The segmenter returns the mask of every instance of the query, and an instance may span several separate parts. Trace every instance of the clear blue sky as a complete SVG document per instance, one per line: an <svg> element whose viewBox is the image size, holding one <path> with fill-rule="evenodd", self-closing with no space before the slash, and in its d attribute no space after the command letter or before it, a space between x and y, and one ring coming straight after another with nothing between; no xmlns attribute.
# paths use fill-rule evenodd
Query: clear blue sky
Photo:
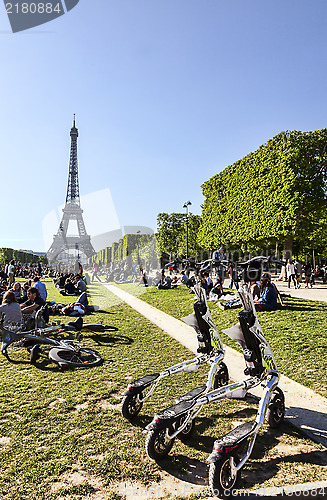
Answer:
<svg viewBox="0 0 327 500"><path fill-rule="evenodd" d="M69 132L75 112L79 133L79 174L81 195L88 195L104 189L109 190L120 224L155 227L158 212L183 212L183 202L192 200L191 212L200 214L203 200L200 185L219 171L255 149L282 130L316 130L327 126L326 78L327 62L327 0L145 0L80 0L79 4L64 16L34 29L12 34L3 3L0 7L1 95L0 133L1 177L1 221L0 246L44 250L42 224L46 215L64 203L66 193L70 142ZM105 210L96 213L103 218Z"/></svg>

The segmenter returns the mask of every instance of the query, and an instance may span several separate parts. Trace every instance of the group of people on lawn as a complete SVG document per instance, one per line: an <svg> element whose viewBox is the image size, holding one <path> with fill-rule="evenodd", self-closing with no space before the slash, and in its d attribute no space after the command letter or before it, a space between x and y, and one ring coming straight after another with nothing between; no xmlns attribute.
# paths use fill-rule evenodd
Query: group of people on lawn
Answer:
<svg viewBox="0 0 327 500"><path fill-rule="evenodd" d="M276 286L272 281L270 273L263 273L259 282L255 280L250 281L250 288L254 301L255 307L257 311L270 311L276 309L278 305L277 299L280 298L280 294ZM212 259L216 261L216 274L215 283L212 279L209 272L203 272L200 277L201 285L206 291L208 297L214 299L221 299L225 294L223 288L226 267L222 263L225 258L224 253L225 247L222 243L217 250L213 252ZM173 288L180 284L184 284L190 288L190 282L189 277L184 270L180 276L175 275L174 277L166 276L163 268L160 281L157 286L158 289L166 289ZM218 302L219 306L224 310L229 308L240 307L241 305L240 300L236 298L224 303ZM230 283L229 288L232 289L237 279L234 268L230 266L226 273L230 276ZM171 266L170 272L177 271L177 264L175 269Z"/></svg>
<svg viewBox="0 0 327 500"><path fill-rule="evenodd" d="M86 284L82 276L78 275L71 275L65 280L73 284L74 288L71 293L68 293L68 287L65 286L60 292L64 295L79 295L77 300L67 305L63 304L56 304L55 301L47 302L47 291L46 286L39 276L35 276L33 286L31 280L26 283L22 287L20 282L14 282L10 288L3 292L2 297L2 303L0 306L0 315L4 314L4 324L13 323L21 323L29 318L34 317L36 313L40 308L44 308L42 315L47 323L50 315L60 314L68 316L80 316L100 309L95 305L89 305L86 290Z"/></svg>

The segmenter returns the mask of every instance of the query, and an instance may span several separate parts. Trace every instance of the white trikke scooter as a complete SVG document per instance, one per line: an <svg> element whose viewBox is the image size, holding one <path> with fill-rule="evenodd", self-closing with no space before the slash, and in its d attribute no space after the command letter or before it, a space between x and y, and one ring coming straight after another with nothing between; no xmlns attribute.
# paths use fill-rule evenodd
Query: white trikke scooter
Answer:
<svg viewBox="0 0 327 500"><path fill-rule="evenodd" d="M236 326L222 331L242 346L246 367L244 372L247 376L244 380L217 388L204 394L195 389L179 399L175 405L156 414L153 421L145 428L149 431L146 440L146 450L149 457L155 460L159 460L166 456L172 448L175 439L187 427L189 436L194 426L194 421L204 404L228 398L243 399L252 388L260 385L264 387L255 421L242 424L214 443L213 451L208 459L210 464L209 473L209 483L213 493L219 496L229 496L236 483L238 471L244 466L251 454L258 431L266 417L271 428L279 426L283 420L285 412L284 396L281 390L277 387L280 377L272 351L262 332L248 284L251 280L260 278L262 262L268 261L268 257L257 257L246 262L234 265L238 276L237 265L242 271L242 284L237 283L237 290L244 309L238 313L239 322ZM247 448L241 457L237 454L241 449L243 444Z"/></svg>
<svg viewBox="0 0 327 500"><path fill-rule="evenodd" d="M121 410L122 414L126 419L131 420L139 413L145 400L149 398L162 379L180 373L190 371L195 371L202 365L208 362L210 366L206 384L196 389L189 394L190 398L206 393L212 389L220 387L227 384L229 377L227 367L223 361L224 355L223 345L219 334L213 322L207 302L206 292L201 286L200 280L197 278L216 263L210 260L199 263L193 263L195 270L195 276L190 279L189 287L194 291L197 300L194 304L194 313L182 319L188 324L193 327L197 334L198 346L197 351L199 355L189 360L181 362L162 371L163 372L146 375L130 383L124 393L124 397L122 401ZM185 425L181 432L181 438L186 438L190 429ZM149 391L144 395L145 389Z"/></svg>

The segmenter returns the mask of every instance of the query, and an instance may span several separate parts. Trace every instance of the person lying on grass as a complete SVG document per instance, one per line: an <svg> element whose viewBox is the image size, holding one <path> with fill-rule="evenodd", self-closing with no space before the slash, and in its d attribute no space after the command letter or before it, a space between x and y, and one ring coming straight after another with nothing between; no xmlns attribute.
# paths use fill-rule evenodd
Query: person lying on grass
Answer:
<svg viewBox="0 0 327 500"><path fill-rule="evenodd" d="M89 313L99 310L99 306L95 305L89 305L86 292L83 292L78 298L76 302L67 305L61 304L57 304L50 309L50 314L60 314L68 316L82 316Z"/></svg>

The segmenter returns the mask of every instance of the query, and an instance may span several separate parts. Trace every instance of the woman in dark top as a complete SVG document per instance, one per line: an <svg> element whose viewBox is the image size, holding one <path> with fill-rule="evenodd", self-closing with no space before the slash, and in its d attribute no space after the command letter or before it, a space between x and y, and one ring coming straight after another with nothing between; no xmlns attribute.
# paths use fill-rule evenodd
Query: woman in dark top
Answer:
<svg viewBox="0 0 327 500"><path fill-rule="evenodd" d="M255 306L257 311L270 311L277 308L277 293L276 289L272 284L268 277L262 277L260 281L260 298L255 301Z"/></svg>

